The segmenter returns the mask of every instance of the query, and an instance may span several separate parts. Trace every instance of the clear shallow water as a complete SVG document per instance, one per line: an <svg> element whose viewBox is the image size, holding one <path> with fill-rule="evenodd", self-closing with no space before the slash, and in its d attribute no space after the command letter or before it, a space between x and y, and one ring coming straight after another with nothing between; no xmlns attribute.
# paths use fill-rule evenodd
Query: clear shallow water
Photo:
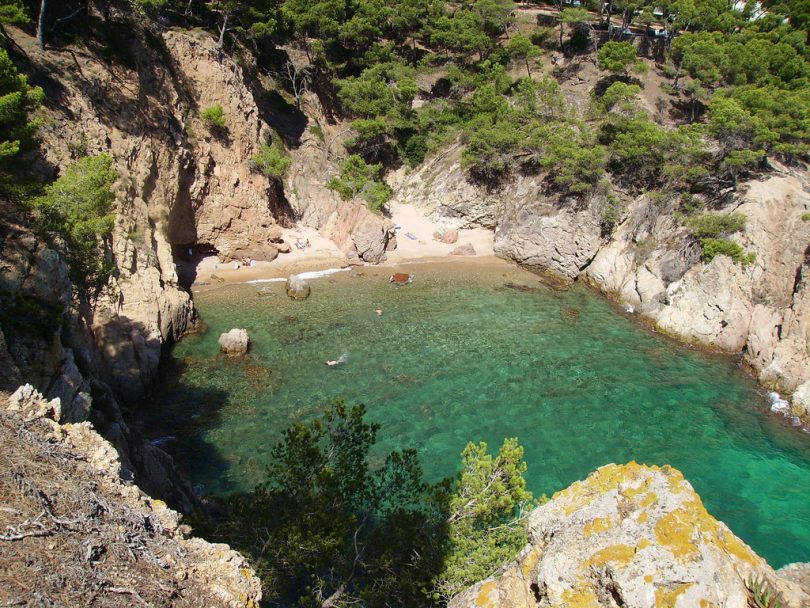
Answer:
<svg viewBox="0 0 810 608"><path fill-rule="evenodd" d="M364 269L362 278L348 272L313 281L313 297L302 303L287 299L283 283L231 286L194 295L207 332L184 339L175 349L162 386L147 415L147 432L177 437L164 445L206 494L248 489L261 479L268 452L288 423L316 415L337 398L368 405L369 419L382 423L378 454L402 447L416 447L431 480L454 473L466 442L484 440L497 450L504 437L519 436L529 468L526 481L536 495L553 493L607 463L634 460L649 464L670 464L683 471L711 511L773 565L810 560L810 438L770 412L763 392L728 359L708 356L677 345L638 326L609 303L580 287L559 293L542 286L534 276L517 269L500 267L474 271L468 266L413 265L416 281L403 289L388 285L386 269ZM218 353L218 335L234 327L246 327L253 341L249 357L228 361ZM345 365L328 367L323 363L347 353ZM531 292L505 286L509 282L532 286Z"/></svg>

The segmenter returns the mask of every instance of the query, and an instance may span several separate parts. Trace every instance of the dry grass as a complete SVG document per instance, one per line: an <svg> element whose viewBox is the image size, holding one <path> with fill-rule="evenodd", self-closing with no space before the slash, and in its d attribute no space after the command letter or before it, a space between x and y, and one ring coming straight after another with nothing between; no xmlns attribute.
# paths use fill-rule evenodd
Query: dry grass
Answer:
<svg viewBox="0 0 810 608"><path fill-rule="evenodd" d="M116 485L52 436L52 427L44 419L26 423L16 414L0 411L0 606L85 606L89 607L172 606L203 606L222 605L216 598L201 596L198 590L183 585L186 551L148 510L137 510L115 493Z"/></svg>

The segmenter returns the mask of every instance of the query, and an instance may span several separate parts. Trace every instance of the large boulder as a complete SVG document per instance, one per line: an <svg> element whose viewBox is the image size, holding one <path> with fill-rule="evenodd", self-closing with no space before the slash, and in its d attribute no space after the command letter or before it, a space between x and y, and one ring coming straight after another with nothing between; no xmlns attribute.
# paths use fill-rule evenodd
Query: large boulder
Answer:
<svg viewBox="0 0 810 608"><path fill-rule="evenodd" d="M311 295L311 288L308 283L297 275L291 275L288 279L285 287L287 295L294 300L305 300Z"/></svg>
<svg viewBox="0 0 810 608"><path fill-rule="evenodd" d="M560 204L550 199L538 198L525 201L511 201L504 205L501 220L496 231L494 249L497 256L514 261L535 272L560 276L570 280L575 279L594 257L602 243L600 219L594 211Z"/></svg>
<svg viewBox="0 0 810 608"><path fill-rule="evenodd" d="M232 356L237 356L245 354L248 350L250 341L247 331L244 329L237 329L235 328L226 333L221 334L219 340L220 350L227 355Z"/></svg>
<svg viewBox="0 0 810 608"><path fill-rule="evenodd" d="M556 494L551 501L531 512L528 521L530 543L514 561L488 580L480 582L453 599L449 608L548 608L557 607L692 608L701 607L748 608L752 593L746 583L755 579L783 596L785 608L807 606L810 598L796 583L781 577L723 524L708 514L699 497L680 472L669 467L649 467L634 464L604 466L585 479Z"/></svg>
<svg viewBox="0 0 810 608"><path fill-rule="evenodd" d="M441 229L436 231L433 235L433 239L441 242L447 244L453 244L457 242L459 238L459 233L457 229Z"/></svg>
<svg viewBox="0 0 810 608"><path fill-rule="evenodd" d="M795 414L804 420L810 422L810 381L806 381L798 387L791 397L791 408Z"/></svg>

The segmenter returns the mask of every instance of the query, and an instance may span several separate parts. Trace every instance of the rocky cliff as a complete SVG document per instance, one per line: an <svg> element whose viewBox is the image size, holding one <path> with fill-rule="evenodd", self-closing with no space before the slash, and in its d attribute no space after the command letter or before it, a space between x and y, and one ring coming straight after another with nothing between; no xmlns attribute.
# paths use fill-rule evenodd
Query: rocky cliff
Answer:
<svg viewBox="0 0 810 608"><path fill-rule="evenodd" d="M418 205L443 222L461 227L480 225L495 228L495 253L539 273L570 281L580 278L652 321L661 330L685 340L729 353L742 353L763 384L781 392L796 393L793 407L810 421L809 385L801 386L810 379L810 303L806 252L810 246L810 224L802 219L810 207L810 192L805 174L778 168L754 181L742 184L722 205L722 210L744 213L748 219L746 230L733 238L757 257L751 266L735 265L728 257L718 256L710 263L702 263L699 244L673 216L677 202L648 196L627 197L616 229L607 237L600 222L602 201L595 197L585 200L569 199L549 191L542 176L518 176L494 192L470 183L459 166L460 148L454 146L405 178L395 196L397 201Z"/></svg>
<svg viewBox="0 0 810 608"><path fill-rule="evenodd" d="M4 506L0 511L0 599L3 605L173 606L239 608L256 607L261 598L260 583L245 560L226 545L211 544L196 538L187 538L190 529L180 523L180 516L158 500L152 499L126 479L126 472L114 447L95 432L90 422L59 424L52 420L65 412L58 398L48 401L27 384L0 406L0 498Z"/></svg>
<svg viewBox="0 0 810 608"><path fill-rule="evenodd" d="M808 606L810 594L797 583L809 565L793 565L777 573L729 530L708 514L697 494L679 472L669 467L648 467L632 464L604 466L585 479L556 494L551 501L532 512L528 518L529 544L514 561L490 578L474 586L450 601L450 608L482 607L517 608L684 608L705 607L746 608L756 605L758 589L780 594L786 608Z"/></svg>

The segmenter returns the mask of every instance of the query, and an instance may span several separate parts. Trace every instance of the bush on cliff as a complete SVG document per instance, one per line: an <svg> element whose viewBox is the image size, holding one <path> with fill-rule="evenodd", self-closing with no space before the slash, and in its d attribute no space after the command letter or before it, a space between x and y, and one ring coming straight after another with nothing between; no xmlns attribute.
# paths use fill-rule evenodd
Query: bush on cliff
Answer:
<svg viewBox="0 0 810 608"><path fill-rule="evenodd" d="M281 180L289 169L292 164L291 158L282 151L272 146L263 145L260 150L251 160L251 167L268 177L277 180Z"/></svg>
<svg viewBox="0 0 810 608"><path fill-rule="evenodd" d="M527 539L520 517L532 496L525 490L523 452L515 439L506 440L497 457L488 454L486 444L469 444L462 454L462 471L456 479L426 484L415 450L394 451L383 458L371 454L380 426L364 422L364 406L347 407L339 401L318 419L293 425L283 433L283 438L271 451L266 481L249 493L229 497L227 520L212 533L216 540L226 541L248 555L263 580L265 597L273 604L307 606L346 605L419 607L440 605L450 594L491 573L502 563L515 556Z"/></svg>
<svg viewBox="0 0 810 608"><path fill-rule="evenodd" d="M471 585L490 576L498 567L516 556L527 541L527 534L522 521L523 514L532 503L532 494L526 490L523 475L528 467L523 460L523 449L514 438L505 440L496 457L489 455L486 443L469 443L462 453L462 469L448 501L448 532L442 570L434 581L437 599L447 600Z"/></svg>
<svg viewBox="0 0 810 608"><path fill-rule="evenodd" d="M209 129L213 131L226 129L227 123L225 117L223 107L218 104L205 109L200 113L200 117Z"/></svg>
<svg viewBox="0 0 810 608"><path fill-rule="evenodd" d="M40 119L33 119L29 116L44 101L44 94L41 88L28 85L27 77L18 73L5 50L0 49L0 163L16 155L34 141L34 136L41 123Z"/></svg>
<svg viewBox="0 0 810 608"><path fill-rule="evenodd" d="M114 266L104 250L104 243L111 233L114 223L112 208L115 197L111 187L117 178L111 155L100 154L95 156L84 157L72 165L53 183L46 187L44 195L33 200L32 205L42 227L61 236L65 240L67 257L72 281L79 286L99 289L106 284Z"/></svg>
<svg viewBox="0 0 810 608"><path fill-rule="evenodd" d="M332 177L327 183L327 187L337 192L343 200L350 200L354 198L360 198L364 200L372 211L379 212L392 196L392 191L382 180L382 164L368 164L358 155L350 155L341 165L340 175Z"/></svg>

